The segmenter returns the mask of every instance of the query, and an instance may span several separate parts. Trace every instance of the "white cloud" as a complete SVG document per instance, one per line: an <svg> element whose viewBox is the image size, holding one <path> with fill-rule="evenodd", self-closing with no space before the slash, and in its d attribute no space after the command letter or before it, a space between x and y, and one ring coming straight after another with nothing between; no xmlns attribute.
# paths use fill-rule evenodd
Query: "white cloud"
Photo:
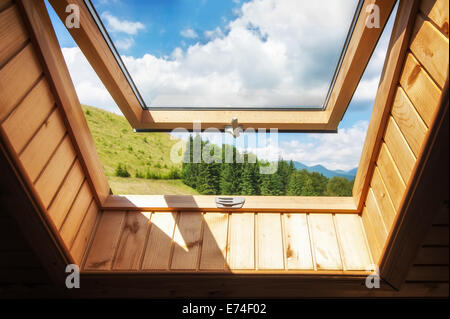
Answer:
<svg viewBox="0 0 450 319"><path fill-rule="evenodd" d="M117 48L123 50L127 50L131 48L134 44L135 42L133 38L120 38L122 39L117 39L114 43L116 47Z"/></svg>
<svg viewBox="0 0 450 319"><path fill-rule="evenodd" d="M76 48L62 48L62 52L69 70L70 75L74 84L78 97L81 103L105 109L113 113L121 114L121 113L116 104L92 68L79 48L75 47Z"/></svg>
<svg viewBox="0 0 450 319"><path fill-rule="evenodd" d="M287 142L282 142L277 146L268 144L267 146L255 148L248 148L247 150L258 155L258 157L273 161L281 157L286 160L298 161L310 166L320 164L331 170L349 170L358 166L362 149L367 131L368 121L361 121L349 128L342 128L336 133L318 133L306 134L305 141L297 139L293 139Z"/></svg>
<svg viewBox="0 0 450 319"><path fill-rule="evenodd" d="M101 16L103 20L107 22L108 30L111 32L118 32L125 33L129 35L136 35L140 30L144 30L145 26L140 22L134 22L126 20L121 20L114 16L110 13L108 12L104 12Z"/></svg>
<svg viewBox="0 0 450 319"><path fill-rule="evenodd" d="M213 30L208 30L204 32L205 37L211 40L217 38L223 38L225 36L220 27L218 27Z"/></svg>
<svg viewBox="0 0 450 319"><path fill-rule="evenodd" d="M180 35L186 38L194 39L198 37L198 34L191 28L187 28L180 31Z"/></svg>
<svg viewBox="0 0 450 319"><path fill-rule="evenodd" d="M240 15L226 25L225 30L217 29L204 31L203 35L211 41L191 45L185 49L177 48L170 58L159 58L149 53L141 57L128 56L123 59L143 95L154 106L171 105L222 106L293 106L297 105L310 106L318 106L322 104L356 5L356 0L345 0L341 1L329 0L320 2L291 0L280 1L268 0L254 0L242 5ZM199 35L193 29L186 29L181 32L184 37L195 38Z"/></svg>
<svg viewBox="0 0 450 319"><path fill-rule="evenodd" d="M145 99L153 105L208 105L215 106L300 105L320 105L327 89L331 75L322 64L333 53L339 55L340 45L335 44L339 37L347 33L347 27L342 25L343 17L350 19L353 13L348 4L356 1L347 0L347 5L331 0L326 3L303 2L299 11L300 1L254 0L242 6L240 15L223 30L217 29L202 34L211 40L205 43L197 43L186 48L176 48L169 57L159 58L150 54L141 57L121 56ZM358 165L360 155L367 128L367 122L361 122L350 128L341 128L337 134L307 134L308 139L257 149L258 155L269 160L281 157L302 162L308 165L322 164L330 169L350 169ZM116 105L78 48L64 48L63 52L81 102L120 113ZM384 59L383 51L387 47L388 38L380 41L379 50L374 54L353 100L366 101L374 97ZM115 41L116 45L125 47L130 43Z"/></svg>
<svg viewBox="0 0 450 319"><path fill-rule="evenodd" d="M241 14L228 24L224 30L218 28L202 32L209 41L175 49L168 57L157 57L148 53L141 57L123 56L124 61L147 104L158 106L183 105L202 106L320 106L323 102L336 62L333 58L337 59L356 5L356 0L326 0L318 2L291 0L280 1L270 0L254 0L240 6ZM354 97L354 101L367 101L373 98L376 92L379 76L384 60L383 50L378 50L371 61ZM118 48L124 50L130 49L135 41L132 37L116 39L115 43ZM193 29L187 28L181 32L186 37L200 37ZM119 26L113 23L115 30L128 30L131 34L134 28ZM387 48L388 38L381 41L380 49ZM114 17L111 21L125 22Z"/></svg>

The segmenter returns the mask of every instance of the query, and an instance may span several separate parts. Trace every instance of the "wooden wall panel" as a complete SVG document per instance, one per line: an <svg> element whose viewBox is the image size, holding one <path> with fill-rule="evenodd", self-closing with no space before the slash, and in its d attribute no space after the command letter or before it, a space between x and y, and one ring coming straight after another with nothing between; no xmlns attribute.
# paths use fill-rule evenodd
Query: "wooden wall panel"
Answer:
<svg viewBox="0 0 450 319"><path fill-rule="evenodd" d="M55 105L53 94L52 94L45 78L42 78L37 84L18 106L17 106L5 120L2 125L15 151L20 154L32 137L38 130L46 120L54 109Z"/></svg>
<svg viewBox="0 0 450 319"><path fill-rule="evenodd" d="M376 168L370 183L371 187L366 200L366 208L371 206L373 209L364 209L362 216L372 253L376 256L382 254L386 243L392 237L376 235L376 230L367 228L373 227L380 214L383 218L387 235L391 234L393 227L397 227L402 221L395 218L403 208L405 197L411 186L412 177L417 174L416 167L422 160L424 148L429 141L429 135L437 118L443 93L442 89L448 76L448 0L423 0L417 13L408 51L396 88L396 94L392 104L388 106L390 111L383 137L384 142L379 145L379 153L376 160ZM448 240L442 240L442 235L448 228L437 228L429 226L437 234L429 233L427 237L428 244L422 243L406 281L432 281L432 269L440 270L432 267L445 262L449 254L442 253L444 248L448 249ZM431 244L438 239L445 244ZM395 285L399 285L399 274L395 279ZM410 238L415 238L412 232ZM394 210L390 205L391 200ZM372 207L378 207L377 211Z"/></svg>
<svg viewBox="0 0 450 319"><path fill-rule="evenodd" d="M284 251L282 235L281 215L276 213L261 213L257 215L257 230L258 236L257 241L258 253L257 251L258 259L258 263L257 267L260 269L284 269Z"/></svg>
<svg viewBox="0 0 450 319"><path fill-rule="evenodd" d="M0 50L0 67L9 59L13 56L24 46L26 42L29 38L24 25L20 18L20 14L16 5L13 5L1 12L0 13L0 43L2 43ZM8 4L4 4L0 4L0 11Z"/></svg>
<svg viewBox="0 0 450 319"><path fill-rule="evenodd" d="M171 269L186 270L196 270L198 265L200 249L201 247L202 225L202 214L198 212L182 212L180 215L175 231L173 239L173 256L171 262Z"/></svg>
<svg viewBox="0 0 450 319"><path fill-rule="evenodd" d="M98 226L97 235L94 239L85 264L85 269L98 270L110 270L112 266L123 226L125 220L126 214L125 212L111 212L105 211L102 215Z"/></svg>
<svg viewBox="0 0 450 319"><path fill-rule="evenodd" d="M417 158L420 154L420 151L426 135L427 127L402 89L398 88L397 92L391 111L392 116L403 134L409 146Z"/></svg>
<svg viewBox="0 0 450 319"><path fill-rule="evenodd" d="M128 212L124 224L124 226L114 262L113 269L132 270L136 270L140 269L141 264L141 259L143 255L150 222L150 213L146 212Z"/></svg>
<svg viewBox="0 0 450 319"><path fill-rule="evenodd" d="M418 15L415 26L410 47L411 51L417 59L418 59L440 88L443 88L447 77L448 68L443 66L448 66L449 61L448 40L438 29L420 15Z"/></svg>
<svg viewBox="0 0 450 319"><path fill-rule="evenodd" d="M28 44L9 60L7 64L0 69L0 90L2 93L0 96L0 123L6 117L37 82L42 73L42 68L36 56L33 46Z"/></svg>
<svg viewBox="0 0 450 319"><path fill-rule="evenodd" d="M424 0L422 0L420 9L422 13L431 20L444 35L448 38L449 36L449 1Z"/></svg>
<svg viewBox="0 0 450 319"><path fill-rule="evenodd" d="M32 37L19 2L1 1L0 6L0 92L0 130L6 146L17 162L20 171L39 204L41 209L56 237L65 240L63 246L68 255L73 244L76 258L79 263L87 246L86 240L92 235L86 231L93 231L93 222L99 213L97 206L90 205L94 194L89 184L84 182L85 186L80 190L81 183L89 178L81 164L83 160L77 153L77 145L73 143L73 139L67 126L65 111L61 107L59 98L55 93L53 79L41 60L42 47L37 47Z"/></svg>
<svg viewBox="0 0 450 319"><path fill-rule="evenodd" d="M229 267L233 269L255 269L255 217L253 213L235 213L230 215L229 243L228 262Z"/></svg>
<svg viewBox="0 0 450 319"><path fill-rule="evenodd" d="M77 195L84 180L84 175L80 163L76 160L70 171L67 176L56 195L53 201L48 209L48 212L55 225L59 230L76 196Z"/></svg>
<svg viewBox="0 0 450 319"><path fill-rule="evenodd" d="M310 224L311 233L313 246L314 246L314 255L317 269L326 270L339 270L343 269L339 246L334 223L333 218L331 214L313 214L308 216L308 220Z"/></svg>
<svg viewBox="0 0 450 319"><path fill-rule="evenodd" d="M283 214L284 235L286 266L287 270L306 269L314 269L309 230L306 214Z"/></svg>
<svg viewBox="0 0 450 319"><path fill-rule="evenodd" d="M228 226L228 214L216 213L205 213L204 218L203 237L200 263L199 270L212 270L210 269L224 270L227 250Z"/></svg>
<svg viewBox="0 0 450 319"><path fill-rule="evenodd" d="M93 196L90 189L88 184L85 181L77 196L60 229L61 236L68 247L71 247L72 243L76 236L86 213L93 199Z"/></svg>
<svg viewBox="0 0 450 319"><path fill-rule="evenodd" d="M85 256L90 240L93 236L95 226L99 218L99 209L95 201L93 201L90 206L84 218L77 235L70 250L71 253L76 263L81 266L84 255Z"/></svg>
<svg viewBox="0 0 450 319"><path fill-rule="evenodd" d="M394 221L396 215L396 211L391 200L384 182L379 171L378 167L375 167L373 177L370 186L371 187L369 193L372 192L376 203L382 213L381 216L387 229L390 229ZM371 194L368 195L371 196Z"/></svg>
<svg viewBox="0 0 450 319"><path fill-rule="evenodd" d="M390 117L387 125L384 140L389 150L396 150L391 152L392 157L399 170L399 171L404 183L407 184L411 175L416 159L413 153L409 147L407 142L402 133L400 129L396 123L393 117Z"/></svg>
<svg viewBox="0 0 450 319"><path fill-rule="evenodd" d="M147 270L166 270L169 266L169 260L171 252L172 240L175 228L175 221L178 214L164 213L157 212L152 214L151 219L151 225L142 266L142 269Z"/></svg>
<svg viewBox="0 0 450 319"><path fill-rule="evenodd" d="M409 99L416 109L427 126L429 127L434 116L435 111L439 105L441 92L438 86L433 81L426 71L412 54L410 52L406 58L403 70L400 79L400 85L407 95Z"/></svg>
<svg viewBox="0 0 450 319"><path fill-rule="evenodd" d="M71 143L70 138L66 136L56 150L37 180L35 184L36 189L45 207L48 207L56 194L60 186L73 164L76 156Z"/></svg>
<svg viewBox="0 0 450 319"><path fill-rule="evenodd" d="M343 265L345 270L367 270L368 265L372 264L371 258L368 250L366 246L366 237L361 222L361 216L354 214L344 214L346 215L336 214L334 218L335 223L340 245L341 246Z"/></svg>

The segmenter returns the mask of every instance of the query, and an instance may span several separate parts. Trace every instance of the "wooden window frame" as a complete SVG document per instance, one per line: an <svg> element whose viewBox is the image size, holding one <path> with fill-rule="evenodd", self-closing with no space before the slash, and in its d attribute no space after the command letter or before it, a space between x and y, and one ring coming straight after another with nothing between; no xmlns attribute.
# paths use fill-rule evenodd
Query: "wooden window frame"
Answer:
<svg viewBox="0 0 450 319"><path fill-rule="evenodd" d="M365 0L363 4L337 74L325 108L317 110L213 110L209 109L177 110L143 109L133 88L116 59L108 43L83 0L49 0L61 20L65 21L68 14L65 10L66 6L70 4L78 5L80 9L80 28L72 28L68 30L133 128L138 130L155 131L168 131L180 127L191 129L194 122L202 123L202 129L215 128L222 130L231 123L232 118L236 117L244 130L248 128L276 128L280 131L309 131L336 132L339 124L350 102L370 58L373 52L397 0ZM377 5L380 9L380 28L367 28L366 23L371 13L370 6Z"/></svg>
<svg viewBox="0 0 450 319"><path fill-rule="evenodd" d="M44 71L54 85L52 89L58 98L58 102L69 123L68 131L78 145L76 150L83 162L90 183L97 194L101 209L110 209L125 208L129 210L137 209L178 210L197 207L202 210L212 210L212 196L156 196L149 198L106 196L101 192L105 185L99 182L104 176L103 170L93 174L99 168L97 155L77 98L54 33L42 1L22 0L18 2L27 16L29 27L33 34L32 40L40 49L39 54L45 66ZM437 168L444 167L448 160L448 150L444 155L431 153L432 149L447 149L443 146L448 140L448 78L441 103L445 104L434 117L434 123L422 151L425 155L417 165L413 173L414 177L403 200L404 204L387 242L387 247L379 264L382 275L397 287L403 280L407 268L399 270L399 259L392 256L402 255L401 268L410 265L404 261L412 258L417 246L411 239L411 228L422 228L424 218L430 219L432 215L428 213L431 206L426 201L434 203L439 201L431 200L427 187L432 186L434 179L443 173ZM360 184L356 186L364 188L364 184L370 180L372 159L376 157L386 120L385 111L390 107L392 99L392 84L397 82L409 40L418 1L402 0L391 39L376 102L376 116L372 116L368 134L373 134L372 138L366 140L362 158L369 158L363 172L358 171ZM263 210L308 212L359 213L358 203L364 196L342 198L318 197L248 197L249 206L246 210L265 211ZM34 221L21 213L16 217L22 221L33 221L32 227L42 225L42 220ZM448 188L431 194L431 198L442 198L448 192ZM29 182L20 181L24 190ZM26 193L30 199L37 195ZM58 238L52 238L53 242L59 243ZM21 175L15 171L13 175ZM35 207L38 211L43 208Z"/></svg>
<svg viewBox="0 0 450 319"><path fill-rule="evenodd" d="M79 145L78 152L86 168L88 179L94 190L96 200L101 209L140 209L217 211L213 196L169 195L141 196L124 196L112 195L90 134L86 134L87 124L82 112L73 84L69 81L70 77L50 21L43 21L41 16L30 28L34 33L34 37L37 45L46 49L42 58L54 83L61 83L55 89L69 123L69 130ZM394 82L398 79L414 18L414 6L401 5L398 10L382 74L382 78L375 102L374 111L371 118L352 195L348 197L314 197L246 196L246 204L239 211L318 212L353 213L361 213L378 148L380 144L390 104L393 97L392 87ZM111 94L121 107L128 120L150 114L159 113L161 117L182 113L171 111L143 111L122 71L117 64L94 22L86 19L91 17L84 5L83 0L48 0L59 14L65 14L65 6L69 4L81 5L81 27L69 29L80 47ZM366 41L374 47L382 30L363 28L362 33L358 29L364 15L360 14L351 42L358 39L357 46L350 44L334 88L347 86L343 85L352 79L355 88L360 78L360 73L352 74L357 67L362 73L366 63L362 63L360 58L356 63L346 61L351 51L353 57L364 55L369 60L372 50L362 50ZM361 13L370 4L377 4L381 8L394 7L395 1L389 0L365 0ZM294 118L302 123L299 115L315 116L319 114L326 116L330 109L323 111L296 111L298 116ZM128 103L131 98L135 99L134 112ZM388 20L390 10L381 21ZM276 113L286 115L291 112L281 111ZM332 92L330 101L334 99ZM366 38L371 36L372 41ZM252 111L240 111L246 113Z"/></svg>

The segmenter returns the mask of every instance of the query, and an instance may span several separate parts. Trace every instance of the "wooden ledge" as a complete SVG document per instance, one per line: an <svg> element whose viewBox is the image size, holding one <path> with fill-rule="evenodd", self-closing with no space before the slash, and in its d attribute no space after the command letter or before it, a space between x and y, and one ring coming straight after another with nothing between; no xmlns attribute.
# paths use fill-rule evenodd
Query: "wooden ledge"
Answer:
<svg viewBox="0 0 450 319"><path fill-rule="evenodd" d="M261 212L320 213L359 213L352 197L317 197L285 196L281 197L277 196L245 196L245 205L240 209L233 209L232 212L255 211ZM109 195L103 205L102 210L126 210L149 211L155 210L164 211L184 210L193 211L222 212L227 210L217 208L215 202L216 196L190 195Z"/></svg>

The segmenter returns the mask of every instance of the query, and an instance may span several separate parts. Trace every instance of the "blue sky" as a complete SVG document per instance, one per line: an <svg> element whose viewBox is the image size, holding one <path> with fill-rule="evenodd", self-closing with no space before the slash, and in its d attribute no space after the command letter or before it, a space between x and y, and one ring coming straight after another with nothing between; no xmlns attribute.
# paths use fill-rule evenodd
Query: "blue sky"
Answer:
<svg viewBox="0 0 450 319"><path fill-rule="evenodd" d="M154 105L195 105L201 101L214 104L216 100L227 105L241 106L255 102L255 105L318 105L323 99L338 58L356 0L344 0L339 7L334 0L325 1L329 7L322 16L318 14L318 2L292 0L280 2L286 4L290 2L298 9L300 18L290 20L292 7L279 8L279 2L272 0L149 0L92 0L96 8L147 104ZM321 164L331 169L350 169L357 166L378 83L390 32L385 32L356 92L340 125L338 134L305 134L283 133L278 136L280 156L303 162L310 165ZM117 107L84 58L64 26L47 3L62 49L81 102L119 113ZM258 155L269 158L274 154L273 148L266 148ZM392 27L392 18L387 29Z"/></svg>

